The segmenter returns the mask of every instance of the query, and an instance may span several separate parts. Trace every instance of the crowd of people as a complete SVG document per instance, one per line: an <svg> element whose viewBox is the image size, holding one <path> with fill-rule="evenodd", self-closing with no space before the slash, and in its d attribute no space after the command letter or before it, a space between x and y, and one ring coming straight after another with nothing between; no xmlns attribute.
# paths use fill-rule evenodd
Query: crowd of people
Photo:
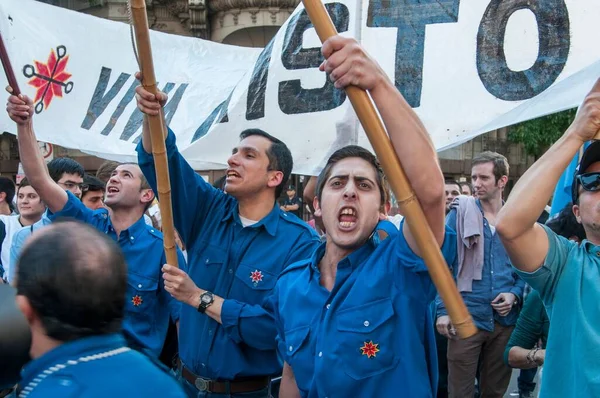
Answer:
<svg viewBox="0 0 600 398"><path fill-rule="evenodd" d="M1 394L22 397L131 397L135 396L268 398L273 397L504 397L514 368L520 368L519 397L533 397L536 368L544 365L541 390L544 397L600 397L599 341L600 213L600 143L594 143L585 151L573 185L573 202L545 224L538 222L561 174L581 146L600 132L600 80L592 90L567 133L523 175L504 203L509 173L508 159L496 152L484 152L473 157L470 182L445 181L433 144L423 124L376 62L354 40L337 36L324 42L322 68L339 90L351 84L369 91L434 237L478 331L473 337L460 338L435 288L411 229L401 216L390 217L390 188L376 156L364 148L350 144L332 153L318 177L308 179L302 191L313 217L311 226L298 217L305 205L290 181L294 159L286 144L268 132L256 129L243 130L229 160L225 178L212 186L196 173L178 151L175 133L169 129L166 144L179 264L167 264L156 206L157 181L147 116L160 115L167 100L166 93L151 94L142 85L136 88L137 105L145 116L137 163L106 162L93 177L71 158L57 158L46 164L39 152L34 129L33 103L27 96L8 96L7 112L16 125L21 161L25 175L16 189L11 179L0 177L0 277L17 289L16 304L32 330L31 361L24 365L19 383Z"/></svg>

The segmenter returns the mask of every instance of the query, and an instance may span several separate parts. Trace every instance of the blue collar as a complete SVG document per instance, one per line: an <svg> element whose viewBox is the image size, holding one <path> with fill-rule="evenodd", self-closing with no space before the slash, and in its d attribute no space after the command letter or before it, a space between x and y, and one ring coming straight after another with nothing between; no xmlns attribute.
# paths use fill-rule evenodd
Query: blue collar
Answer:
<svg viewBox="0 0 600 398"><path fill-rule="evenodd" d="M124 238L128 240L132 245L135 241L139 239L142 233L146 230L147 226L145 222L143 215L142 217L128 228L122 231L121 232L118 238L119 240ZM109 231L115 231L111 220L108 216L108 225L107 227Z"/></svg>
<svg viewBox="0 0 600 398"><path fill-rule="evenodd" d="M111 334L109 335L101 335L88 337L69 342L64 343L39 357L26 364L21 373L22 379L22 384L25 385L31 380L48 368L65 362L71 359L75 360L81 357L122 347L126 346L125 340L121 334Z"/></svg>
<svg viewBox="0 0 600 398"><path fill-rule="evenodd" d="M378 240L377 234L373 233L369 238L367 242L344 258L338 263L338 268L349 267L353 270L357 268L361 264L370 256L379 243ZM310 265L313 271L320 272L318 266L325 253L326 247L326 242L323 242L312 255Z"/></svg>
<svg viewBox="0 0 600 398"><path fill-rule="evenodd" d="M274 205L273 209L264 217L255 224L248 228L258 228L262 226L271 236L275 237L276 235L279 219L283 212L277 205ZM230 210L223 217L222 221L227 221L232 219L240 225L243 225L240 218L239 213L239 209L237 201L235 201L236 206L232 206ZM286 216L285 214L282 215Z"/></svg>

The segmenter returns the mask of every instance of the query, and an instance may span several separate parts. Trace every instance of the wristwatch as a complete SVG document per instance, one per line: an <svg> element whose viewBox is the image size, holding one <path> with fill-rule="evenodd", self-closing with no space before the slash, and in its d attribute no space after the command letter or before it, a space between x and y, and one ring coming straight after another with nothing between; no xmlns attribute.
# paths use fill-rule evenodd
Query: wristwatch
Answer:
<svg viewBox="0 0 600 398"><path fill-rule="evenodd" d="M197 309L197 311L201 313L205 313L206 309L211 305L212 305L214 301L214 294L208 291L206 291L200 295L200 303Z"/></svg>

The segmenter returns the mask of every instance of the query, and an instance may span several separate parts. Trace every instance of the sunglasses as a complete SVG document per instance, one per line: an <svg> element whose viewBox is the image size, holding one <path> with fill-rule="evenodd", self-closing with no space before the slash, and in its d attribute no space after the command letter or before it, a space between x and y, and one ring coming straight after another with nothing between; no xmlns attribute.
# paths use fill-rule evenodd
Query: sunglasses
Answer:
<svg viewBox="0 0 600 398"><path fill-rule="evenodd" d="M584 190L594 192L600 190L600 172L594 172L590 173L587 173L577 176L577 180Z"/></svg>

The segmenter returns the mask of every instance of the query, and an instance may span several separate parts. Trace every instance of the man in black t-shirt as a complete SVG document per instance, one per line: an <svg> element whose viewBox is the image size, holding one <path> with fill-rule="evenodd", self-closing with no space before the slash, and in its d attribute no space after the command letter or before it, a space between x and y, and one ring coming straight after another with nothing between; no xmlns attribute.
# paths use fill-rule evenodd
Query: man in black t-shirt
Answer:
<svg viewBox="0 0 600 398"><path fill-rule="evenodd" d="M280 206L282 210L296 215L301 218L302 212L302 200L296 195L296 191L294 185L288 185L286 191L287 196L282 205Z"/></svg>

